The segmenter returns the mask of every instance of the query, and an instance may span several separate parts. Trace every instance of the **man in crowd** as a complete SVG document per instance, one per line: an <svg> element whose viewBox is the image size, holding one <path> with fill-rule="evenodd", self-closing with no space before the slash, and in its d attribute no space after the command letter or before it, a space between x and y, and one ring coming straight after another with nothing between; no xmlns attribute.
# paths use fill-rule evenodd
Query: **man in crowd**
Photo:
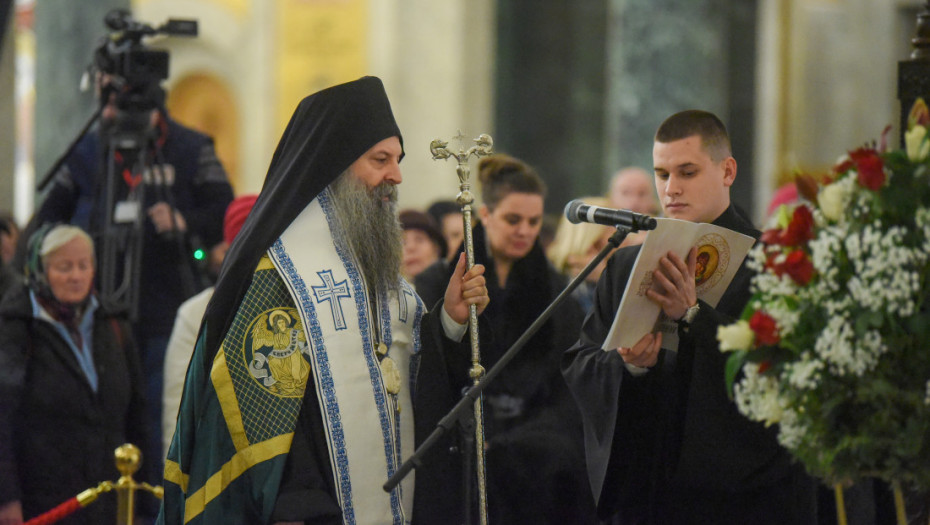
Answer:
<svg viewBox="0 0 930 525"><path fill-rule="evenodd" d="M749 298L750 270L743 264L715 308L695 298L696 252L693 248L684 260L672 252L655 262L654 283L646 295L670 318L678 321L678 351L663 349L661 333L647 333L631 348L602 349L639 251L638 245L617 250L598 284L593 308L583 327L580 339L563 357L563 373L583 413L588 470L600 517L626 524L678 524L701 523L738 524L803 524L815 522L814 483L776 442L775 430L744 418L727 395L724 378L725 356L718 350L717 327L737 319ZM707 222L758 238L759 232L737 214L730 202L730 189L738 170L723 123L711 113L691 109L671 116L656 131L653 153L655 184L666 217L697 222Z"/></svg>
<svg viewBox="0 0 930 525"><path fill-rule="evenodd" d="M188 373L177 428L166 463L164 505L160 523L405 523L412 519L414 493L410 477L387 494L381 486L413 452L414 431L421 439L455 400L459 388L467 383L468 351L454 343L463 337L470 303L482 310L489 302L481 265L466 272L464 258L460 258L439 312L426 313L422 302L400 276L401 232L395 210L403 151L401 135L379 79L367 77L311 94L300 103L280 141L258 200L231 248L207 311ZM438 524L434 505L444 499L457 503L460 494L437 483L418 483L415 521ZM441 467L439 463L425 462L423 467ZM442 449L432 457L442 459Z"/></svg>
<svg viewBox="0 0 930 525"><path fill-rule="evenodd" d="M608 191L608 196L610 203L610 207L618 209L627 209L639 213L649 215L655 215L660 212L650 174L645 169L630 166L617 171L611 179Z"/></svg>

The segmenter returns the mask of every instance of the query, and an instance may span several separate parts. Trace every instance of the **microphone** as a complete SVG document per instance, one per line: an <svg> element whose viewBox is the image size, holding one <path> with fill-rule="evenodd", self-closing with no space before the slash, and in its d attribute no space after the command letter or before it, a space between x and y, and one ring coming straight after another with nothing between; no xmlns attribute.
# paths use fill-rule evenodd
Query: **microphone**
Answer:
<svg viewBox="0 0 930 525"><path fill-rule="evenodd" d="M629 228L633 231L655 229L657 225L656 219L652 217L627 210L607 208L584 204L580 198L568 203L565 208L565 215L571 223L576 224L586 222L612 226L621 226Z"/></svg>

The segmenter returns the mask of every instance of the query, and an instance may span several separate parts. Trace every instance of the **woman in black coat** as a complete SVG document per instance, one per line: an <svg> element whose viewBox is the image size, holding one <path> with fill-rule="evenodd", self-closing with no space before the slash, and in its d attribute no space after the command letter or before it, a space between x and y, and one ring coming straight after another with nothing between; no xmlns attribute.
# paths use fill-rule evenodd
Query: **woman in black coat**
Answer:
<svg viewBox="0 0 930 525"><path fill-rule="evenodd" d="M574 343L583 320L580 306L571 298L563 304L484 391L486 455L490 522L495 523L593 523L594 504L585 475L580 415L561 376L559 366L562 353ZM522 161L505 155L494 155L481 160L478 170L483 204L478 211L481 223L473 229L475 263L485 265L488 291L491 300L482 317L480 336L482 365L489 370L565 287L566 281L549 263L538 240L542 224L545 187L537 173ZM432 305L441 297L450 272L444 265L434 265L419 275L415 287L427 305Z"/></svg>
<svg viewBox="0 0 930 525"><path fill-rule="evenodd" d="M0 523L18 523L40 514L100 482L119 478L113 459L114 448L128 441L139 445L143 434L140 367L127 323L109 314L91 293L94 276L93 240L76 226L60 225L39 230L31 240L27 268L29 283L10 290L0 305ZM82 524L115 523L115 498L111 492L59 523Z"/></svg>

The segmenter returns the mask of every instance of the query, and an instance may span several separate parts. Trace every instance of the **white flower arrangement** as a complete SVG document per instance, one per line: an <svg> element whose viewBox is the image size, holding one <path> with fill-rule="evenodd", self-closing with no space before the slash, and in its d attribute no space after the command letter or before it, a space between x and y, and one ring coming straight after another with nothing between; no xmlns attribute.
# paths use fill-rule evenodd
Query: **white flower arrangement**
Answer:
<svg viewBox="0 0 930 525"><path fill-rule="evenodd" d="M721 351L730 352L726 375L739 411L751 419L778 427L778 440L813 473L833 483L871 475L930 489L930 287L930 141L926 132L930 114L923 106L921 129L914 114L905 150L886 151L873 146L856 149L843 158L816 191L806 191L808 203L780 211L776 226L766 231L746 262L756 273L751 286L752 296L740 321L718 329Z"/></svg>

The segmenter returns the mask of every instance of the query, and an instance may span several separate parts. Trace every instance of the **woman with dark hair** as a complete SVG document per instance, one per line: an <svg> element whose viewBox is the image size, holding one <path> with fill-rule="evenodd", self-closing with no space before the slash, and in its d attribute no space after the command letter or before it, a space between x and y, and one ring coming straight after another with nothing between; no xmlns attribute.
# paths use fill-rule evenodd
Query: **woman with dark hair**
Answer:
<svg viewBox="0 0 930 525"><path fill-rule="evenodd" d="M593 501L585 475L580 417L558 368L562 352L572 345L582 321L582 311L574 299L565 302L531 339L484 392L489 510L491 523L593 523ZM492 155L479 161L478 174L483 204L478 209L479 222L473 233L475 263L486 266L485 276L491 300L483 317L480 337L483 366L489 370L564 288L566 282L549 263L538 239L543 217L545 185L534 169L518 159L504 155ZM437 264L419 275L416 289L428 306L436 303L448 278L448 270Z"/></svg>
<svg viewBox="0 0 930 525"><path fill-rule="evenodd" d="M20 232L19 228L12 216L4 211L0 211L0 299L3 296L6 290L13 287L19 277L17 272L13 268L11 262L14 256L17 243Z"/></svg>
<svg viewBox="0 0 930 525"><path fill-rule="evenodd" d="M435 221L440 228L442 234L445 240L447 248L446 252L442 256L446 261L450 263L455 259L452 258L458 254L458 248L462 243L464 236L464 227L463 216L460 205L454 201L446 200L440 200L434 202L427 208L427 212Z"/></svg>
<svg viewBox="0 0 930 525"><path fill-rule="evenodd" d="M16 524L40 514L102 481L119 478L113 456L115 448L128 441L142 447L143 414L139 365L128 324L107 312L93 294L94 252L92 239L80 228L66 224L38 230L29 241L27 268L28 283L12 288L0 304L0 523ZM109 493L90 506L59 522L70 524L97 524L116 523L115 499Z"/></svg>
<svg viewBox="0 0 930 525"><path fill-rule="evenodd" d="M417 275L436 262L444 259L447 249L446 241L432 216L427 213L412 209L401 210L398 216L403 232L403 252L401 268L401 275L411 283Z"/></svg>

